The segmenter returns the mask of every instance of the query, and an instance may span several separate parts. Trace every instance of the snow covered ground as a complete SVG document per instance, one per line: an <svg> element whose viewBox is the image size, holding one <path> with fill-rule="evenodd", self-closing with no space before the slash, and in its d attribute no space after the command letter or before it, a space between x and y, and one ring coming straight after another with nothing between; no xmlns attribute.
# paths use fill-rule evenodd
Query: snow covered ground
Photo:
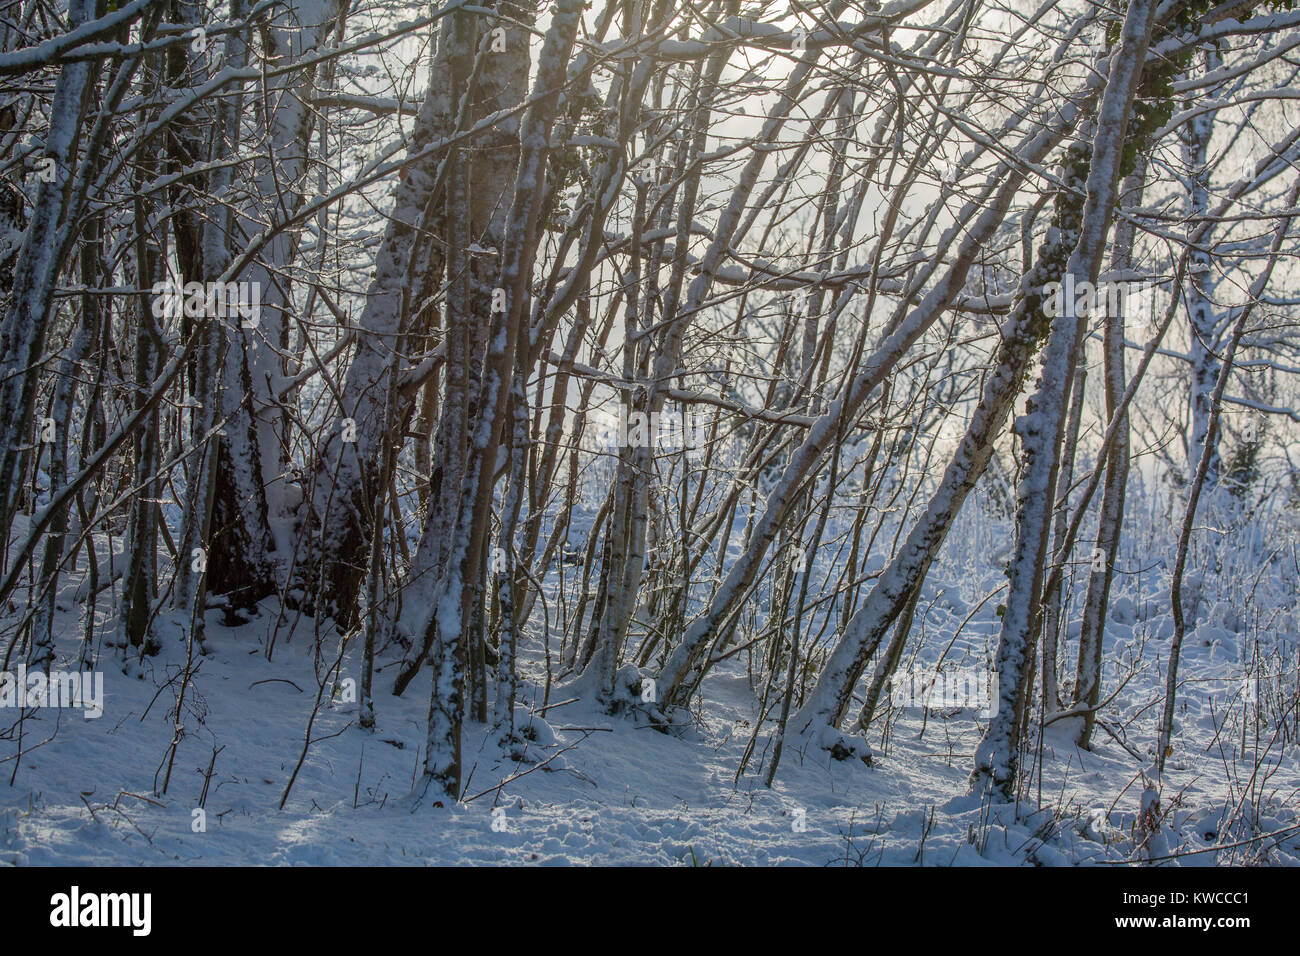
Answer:
<svg viewBox="0 0 1300 956"><path fill-rule="evenodd" d="M329 692L311 731L313 741L282 810L278 808L300 756L318 688L309 618L279 634L270 662L264 652L275 614L271 601L258 618L230 629L211 611L207 649L188 685L171 778L162 792L186 648L175 641L130 677L119 666L120 652L104 647L104 717L88 720L76 709L0 710L0 864L404 864L503 863L911 865L1060 864L1125 861L1133 851L1132 828L1152 750L1170 626L1159 561L1126 578L1113 604L1107 634L1107 695L1114 693L1092 752L1080 752L1057 726L1024 757L1025 795L1019 806L992 806L965 793L981 719L974 709L897 707L872 725L872 765L787 752L772 790L762 785L770 728L760 735L746 775L735 778L755 720L756 698L740 654L709 677L696 725L672 737L628 716L610 717L553 690L528 764L503 759L482 725L468 724L466 800L459 805L413 807L427 719L427 672L398 699L386 693L396 666L390 662L376 677L378 723L372 734L359 729L347 679L355 674L360 648L349 648L332 701ZM1184 865L1255 862L1300 864L1300 763L1297 759L1294 606L1285 606L1286 566L1279 560L1256 569L1254 605L1232 595L1253 584L1245 574L1204 582L1198 625L1184 650L1179 730L1164 784L1165 836L1178 852ZM966 666L986 655L997 634L997 554L969 529L931 576L915 630L922 638L910 669ZM71 600L75 579L65 594L63 654L75 653L79 607ZM544 667L534 657L521 698L540 708ZM984 566L969 566L983 546Z"/></svg>

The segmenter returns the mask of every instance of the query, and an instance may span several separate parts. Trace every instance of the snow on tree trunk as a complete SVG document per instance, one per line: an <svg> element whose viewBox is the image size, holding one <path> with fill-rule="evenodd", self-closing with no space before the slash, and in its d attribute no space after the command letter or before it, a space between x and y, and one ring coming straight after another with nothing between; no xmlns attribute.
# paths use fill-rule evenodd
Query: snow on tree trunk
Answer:
<svg viewBox="0 0 1300 956"><path fill-rule="evenodd" d="M182 519L181 538L172 602L173 609L189 615L196 642L202 646L208 576L207 565L212 548L211 533L219 467L221 438L216 434L217 425L230 410L232 396L237 405L240 392L233 392L224 377L231 365L224 359L229 348L227 332L216 322L204 320L194 364L193 393L188 397L191 414L189 433L180 438L190 446L187 495ZM213 282L224 274L231 263L231 208L223 204L207 217L201 236L202 279ZM220 104L209 156L215 160L227 160L237 151L243 99L242 91L237 89ZM236 70L247 64L247 36L241 31L234 31L226 41L227 64ZM215 195L224 195L234 182L234 166L222 161L209 176L208 188ZM235 553L211 555L217 565L237 573L242 556L240 539L229 534L224 545ZM232 4L232 16L241 16L244 8L242 0Z"/></svg>
<svg viewBox="0 0 1300 956"><path fill-rule="evenodd" d="M356 621L356 599L365 565L366 543L369 534L367 484L374 484L380 443L389 438L383 434L384 374L391 367L389 356L401 346L414 272L424 243L425 212L433 197L439 165L445 158L441 151L425 150L455 127L455 102L449 74L453 28L462 15L456 13L442 20L438 47L430 66L430 83L410 135L409 160L398 183L357 331L357 348L343 381L338 417L317 454L313 498L306 503L308 524L320 534L309 553L300 588L320 587L320 609L346 628ZM305 594L311 606L317 595Z"/></svg>
<svg viewBox="0 0 1300 956"><path fill-rule="evenodd" d="M976 752L971 790L991 789L1008 801L1014 796L1029 663L1041 617L1041 597L1056 487L1058 454L1066 417L1064 386L1081 345L1086 318L1077 314L1075 284L1095 280L1115 204L1128 123L1154 20L1154 0L1132 0L1126 14L1118 49L1110 56L1110 69L1097 120L1079 241L1066 267L1062 298L1064 313L1056 318L1043 355L1039 384L1025 415L1015 423L1024 448L1023 476L1017 492L1016 537L1011 563L1009 591L996 653L997 705Z"/></svg>
<svg viewBox="0 0 1300 956"><path fill-rule="evenodd" d="M52 500L66 485L69 430L74 419L72 413L80 365L96 335L100 318L94 295L83 295L81 320L73 341L64 352L59 363L58 378L50 404L50 417L55 429L54 442L45 443L48 455L49 493ZM54 619L60 567L63 559L70 503L64 503L51 520L35 596L39 603L32 623L32 641L28 664L48 672L54 660ZM94 240L98 222L92 222L87 229L87 248L98 253L98 245ZM83 275L98 268L98 262L86 262L94 256L83 256L83 265L87 267Z"/></svg>
<svg viewBox="0 0 1300 956"><path fill-rule="evenodd" d="M1074 736L1079 747L1089 747L1100 698L1102 651L1110 589L1122 531L1129 462L1129 439L1127 410L1120 412L1121 401L1127 386L1124 362L1125 314L1122 306L1117 313L1107 312L1104 330L1104 389L1106 416L1112 420L1120 413L1115 435L1105 461L1106 474L1095 545L1089 563L1089 577L1083 612L1072 709L1082 710ZM1135 229L1131 221L1123 220L1117 226L1111 265L1118 274L1130 269ZM1132 173L1126 178L1122 191L1131 206L1140 205L1146 171L1145 157L1139 157ZM1057 702L1049 696L1047 706L1053 709Z"/></svg>
<svg viewBox="0 0 1300 956"><path fill-rule="evenodd" d="M550 139L583 6L583 0L558 0L539 57L533 96L520 128L520 158L513 198L503 234L499 288L505 291L504 311L494 312L463 486L462 507L457 518L451 553L425 627L433 629L434 680L431 688L428 733L422 790L432 789L458 798L461 784L461 727L464 711L463 691L466 627L478 597L475 582L481 578L485 541L491 516L496 457L505 423L511 379L521 334L527 335L528 285L537 248L536 241Z"/></svg>
<svg viewBox="0 0 1300 956"><path fill-rule="evenodd" d="M42 356L49 327L55 283L72 241L78 210L86 198L71 186L78 169L78 152L83 132L83 123L98 66L93 60L64 64L56 81L43 157L54 161L52 181L41 179L31 218L13 268L10 303L0 328L0 366L17 373L5 375L0 383L0 514L0 543L8 540L21 482L20 460L36 436L23 432L32 425L39 370L34 364ZM68 20L73 29L94 17L94 4L88 0L68 0Z"/></svg>
<svg viewBox="0 0 1300 956"><path fill-rule="evenodd" d="M1198 245L1190 251L1186 297L1189 327L1190 393L1191 432L1187 444L1187 465L1189 478L1197 473L1201 457L1205 454L1209 459L1205 480L1208 489L1217 487L1221 460L1216 442L1209 435L1210 399L1219 374L1221 346L1218 320L1213 301L1215 285L1212 253L1206 248ZM1199 111L1186 124L1181 136L1185 161L1189 170L1188 195L1188 214L1194 222L1203 219L1209 213L1209 148L1216 111ZM1206 71L1212 72L1221 66L1221 57L1211 49L1204 54Z"/></svg>
<svg viewBox="0 0 1300 956"><path fill-rule="evenodd" d="M432 601L451 548L462 505L462 485L470 451L470 430L476 418L489 325L487 318L499 310L498 278L519 154L519 121L512 117L499 123L482 143L454 148L447 160L445 211L443 215L447 275L446 316L446 387L439 424L433 441L429 502L421 535L403 595L400 630L414 639L395 681L395 693L402 693L433 644L424 616ZM528 46L516 28L495 26L466 17L448 37L448 72L457 88L470 85L469 76L477 77L473 95L461 110L471 120L519 105L525 98L530 59ZM484 637L478 627L470 638L476 658L485 658ZM486 672L475 683L480 703L485 705Z"/></svg>
<svg viewBox="0 0 1300 956"><path fill-rule="evenodd" d="M212 516L212 553L207 572L209 590L229 597L234 606L249 607L276 589L275 555L291 553L286 502L286 467L283 414L277 394L285 378L285 358L290 344L288 268L296 256L297 238L292 229L279 232L233 281L248 283L257 290L259 308L256 322L237 321L227 332L228 345L224 353L222 414L226 418L225 437L218 445ZM325 47L345 8L343 0L293 0L263 28L263 55L267 63L307 61L303 68L267 78L256 93L262 122L258 139L263 145L253 161L251 202L235 218L236 235L254 235L267 224L287 220L298 212L308 187L308 162L315 112L310 105L318 71L310 57Z"/></svg>

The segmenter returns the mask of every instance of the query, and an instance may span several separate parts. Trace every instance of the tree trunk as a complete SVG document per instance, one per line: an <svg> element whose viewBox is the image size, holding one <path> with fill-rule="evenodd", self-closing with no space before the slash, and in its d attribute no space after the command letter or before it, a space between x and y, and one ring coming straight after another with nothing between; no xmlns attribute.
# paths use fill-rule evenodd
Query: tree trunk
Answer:
<svg viewBox="0 0 1300 956"><path fill-rule="evenodd" d="M1129 434L1127 410L1121 414L1105 463L1106 473L1095 547L1091 557L1087 591L1084 605L1072 708L1082 711L1074 737L1077 745L1085 749L1089 747L1100 697L1102 652L1110 590L1122 532L1129 464ZM1108 312L1104 331L1104 388L1107 419L1114 420L1127 386L1124 361L1125 315L1122 306L1118 313ZM1131 267L1135 228L1127 219L1117 225L1111 267L1119 274ZM1139 157L1134 170L1124 182L1122 194L1129 206L1140 207L1146 171L1145 157ZM1049 711L1056 707L1056 701L1049 697L1046 704Z"/></svg>
<svg viewBox="0 0 1300 956"><path fill-rule="evenodd" d="M1079 240L1065 271L1064 315L1057 317L1045 348L1039 386L1024 417L1016 422L1024 451L1024 465L1017 500L1016 540L1012 559L1009 592L996 654L997 708L976 751L972 791L982 791L989 786L1006 801L1012 799L1016 782L1028 668L1041 620L1041 597L1056 486L1058 455L1065 424L1065 398L1062 387L1081 347L1085 322L1077 313L1074 283L1095 281L1116 199L1127 128L1154 20L1155 0L1131 0L1117 50L1110 56L1110 73L1100 106L1087 184L1087 194Z"/></svg>

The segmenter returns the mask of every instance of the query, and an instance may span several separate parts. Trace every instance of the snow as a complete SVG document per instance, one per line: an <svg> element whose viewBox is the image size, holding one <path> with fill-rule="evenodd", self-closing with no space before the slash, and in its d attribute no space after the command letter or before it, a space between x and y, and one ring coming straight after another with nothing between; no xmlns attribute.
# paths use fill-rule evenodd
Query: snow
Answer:
<svg viewBox="0 0 1300 956"><path fill-rule="evenodd" d="M1036 810L1037 775L1019 804L992 805L966 792L971 755L984 723L973 710L907 708L889 713L884 743L836 734L853 759L835 760L821 746L800 752L789 742L772 790L755 770L733 780L755 718L757 702L738 656L714 668L702 686L709 705L701 720L670 735L657 731L632 694L615 716L556 689L543 713L543 661L523 653L516 723L526 743L521 763L502 753L490 725L466 723L464 752L465 800L412 799L423 768L431 675L426 667L401 699L379 691L373 734L356 727L358 707L345 693L362 654L355 640L345 653L336 692L314 720L311 745L283 811L277 809L298 757L317 689L311 620L279 633L272 661L264 653L277 616L271 599L249 623L230 629L215 609L207 617L207 646L191 678L169 792L156 792L173 730L171 713L186 652L177 630L133 678L123 673L112 648L102 648L104 717L94 721L48 709L28 711L20 731L25 753L15 762L17 711L0 709L0 864L356 864L515 863L532 864L1063 865L1125 860L1135 849L1129 836L1145 798L1131 781L1151 762L1150 702L1160 697L1163 666L1154 663L1168 617L1167 579L1159 569L1117 584L1135 622L1106 628L1106 694L1113 693L1121 661L1137 668L1109 708L1093 752L1077 751L1065 726L1052 725L1043 740L1042 810ZM1279 562L1260 571L1254 611L1233 619L1243 575L1205 581L1209 597L1183 651L1176 745L1163 780L1161 841L1184 852L1297 826L1300 771L1297 743L1252 739L1249 704L1228 677L1253 658L1295 662L1295 589ZM975 605L1002 573L981 549L987 516L964 514L928 580L920 610L931 633L917 650L917 664L975 659L989 651L1000 623L993 601L962 615L946 603ZM78 575L67 576L56 612L57 651L65 665L76 655ZM1119 561L1136 564L1159 529L1131 528ZM1292 829L1268 853L1272 863L1300 863L1300 831ZM1186 858L1203 865L1247 859L1248 846ZM209 765L205 833L192 829ZM1260 699L1285 688L1261 665ZM375 688L389 686L396 660L381 657ZM112 632L108 592L100 596L100 630ZM1251 782L1255 758L1263 759L1265 782Z"/></svg>

